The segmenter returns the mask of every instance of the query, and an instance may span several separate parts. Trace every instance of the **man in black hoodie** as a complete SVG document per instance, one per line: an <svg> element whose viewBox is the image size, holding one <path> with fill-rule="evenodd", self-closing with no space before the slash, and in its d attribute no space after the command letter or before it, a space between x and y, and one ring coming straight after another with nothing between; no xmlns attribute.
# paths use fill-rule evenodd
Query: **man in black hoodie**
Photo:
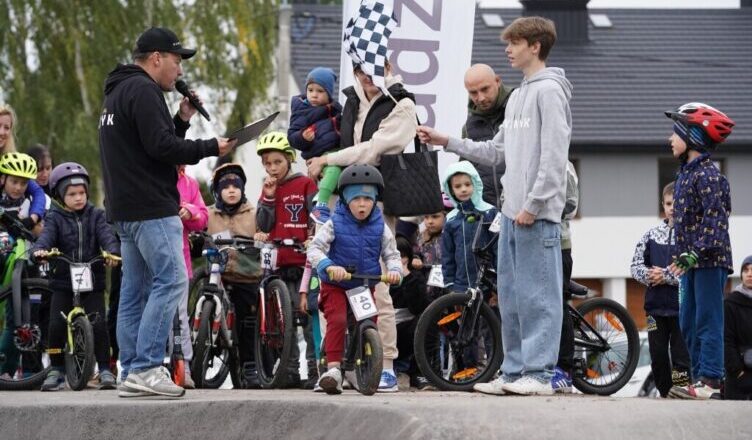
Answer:
<svg viewBox="0 0 752 440"><path fill-rule="evenodd" d="M492 139L498 131L504 120L506 103L511 91L505 88L500 78L491 67L485 64L474 64L465 72L464 84L469 96L467 120L462 129L462 137L477 141L484 141ZM480 176L483 183L483 200L499 208L501 207L500 199L502 191L500 180L505 170L505 164L489 165L471 161Z"/></svg>
<svg viewBox="0 0 752 440"><path fill-rule="evenodd" d="M743 260L740 276L742 281L727 297L724 302L724 357L726 376L724 398L728 400L752 400L752 254Z"/></svg>
<svg viewBox="0 0 752 440"><path fill-rule="evenodd" d="M163 93L174 89L176 80L182 75L181 61L193 56L197 51L183 48L175 33L165 28L150 28L139 37L133 54L134 64L117 66L109 75L105 83L105 99L99 123L100 150L105 188L105 203L109 220L115 223L122 242L123 272L117 323L117 335L123 379L118 391L121 398L156 394L177 397L184 395L184 390L172 382L168 372L162 365L169 330L181 295L187 287L188 281L182 250L182 223L178 216L179 202L176 164L194 164L205 157L228 154L236 142L221 138L191 141L183 139L195 110L186 97L181 101L179 112L171 118Z"/></svg>

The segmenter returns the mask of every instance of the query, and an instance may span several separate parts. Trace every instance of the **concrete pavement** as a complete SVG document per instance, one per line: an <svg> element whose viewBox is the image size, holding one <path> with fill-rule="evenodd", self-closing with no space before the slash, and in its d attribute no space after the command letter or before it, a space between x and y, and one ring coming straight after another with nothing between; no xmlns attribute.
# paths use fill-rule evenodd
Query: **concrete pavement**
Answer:
<svg viewBox="0 0 752 440"><path fill-rule="evenodd" d="M115 391L86 390L81 392L65 391L51 393L33 392L0 392L0 440L135 439L354 439L362 440L417 439L595 439L748 439L752 438L752 402L709 401L703 402L631 398L620 399L579 395L544 397L487 396L474 393L424 392L406 392L368 397L347 390L341 396L330 396L304 391L274 390L192 390L178 400L132 399L118 398Z"/></svg>

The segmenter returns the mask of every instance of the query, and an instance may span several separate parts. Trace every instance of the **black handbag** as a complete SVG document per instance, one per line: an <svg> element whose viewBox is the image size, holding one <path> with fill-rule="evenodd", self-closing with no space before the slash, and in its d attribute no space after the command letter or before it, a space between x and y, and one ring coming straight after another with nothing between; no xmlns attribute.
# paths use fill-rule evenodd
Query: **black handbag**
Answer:
<svg viewBox="0 0 752 440"><path fill-rule="evenodd" d="M384 207L384 214L397 217L408 216L427 215L443 211L443 205L438 170L438 157L436 151L428 151L427 147L419 142L417 136L414 141L415 153L386 154L381 156L380 170L384 180L385 187L382 198Z"/></svg>

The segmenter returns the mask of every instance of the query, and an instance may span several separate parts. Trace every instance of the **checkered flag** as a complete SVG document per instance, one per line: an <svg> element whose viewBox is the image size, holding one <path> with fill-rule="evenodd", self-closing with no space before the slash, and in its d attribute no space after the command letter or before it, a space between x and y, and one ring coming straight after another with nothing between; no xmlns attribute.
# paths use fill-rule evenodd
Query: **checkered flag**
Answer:
<svg viewBox="0 0 752 440"><path fill-rule="evenodd" d="M384 81L388 39L397 22L393 15L393 1L385 0L362 0L358 15L350 19L344 31L343 44L345 50L355 64L359 64L364 72L371 76L373 83L385 92L386 90Z"/></svg>

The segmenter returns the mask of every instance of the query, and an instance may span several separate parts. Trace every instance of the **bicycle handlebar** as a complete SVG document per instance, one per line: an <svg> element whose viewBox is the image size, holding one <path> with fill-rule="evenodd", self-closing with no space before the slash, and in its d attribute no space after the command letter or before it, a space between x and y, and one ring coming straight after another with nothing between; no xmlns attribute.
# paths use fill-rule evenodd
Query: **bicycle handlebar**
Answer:
<svg viewBox="0 0 752 440"><path fill-rule="evenodd" d="M346 272L345 277L342 279L345 281L349 281L353 279L358 279L366 281L376 281L383 282L389 284L388 276L387 274L371 275ZM326 271L330 278L332 277L332 269L328 268Z"/></svg>
<svg viewBox="0 0 752 440"><path fill-rule="evenodd" d="M48 259L58 259L63 261L69 264L78 264L83 263L75 261L70 257L61 252L58 248L51 248L44 256L34 257L41 260ZM118 262L122 261L121 257L115 254L113 254L107 251L103 251L98 255L93 257L84 264L90 264L98 261L107 259Z"/></svg>
<svg viewBox="0 0 752 440"><path fill-rule="evenodd" d="M4 209L0 207L0 219L6 226L11 234L15 235L30 241L34 241L35 238L31 231L25 227L21 221L17 218L11 215Z"/></svg>

